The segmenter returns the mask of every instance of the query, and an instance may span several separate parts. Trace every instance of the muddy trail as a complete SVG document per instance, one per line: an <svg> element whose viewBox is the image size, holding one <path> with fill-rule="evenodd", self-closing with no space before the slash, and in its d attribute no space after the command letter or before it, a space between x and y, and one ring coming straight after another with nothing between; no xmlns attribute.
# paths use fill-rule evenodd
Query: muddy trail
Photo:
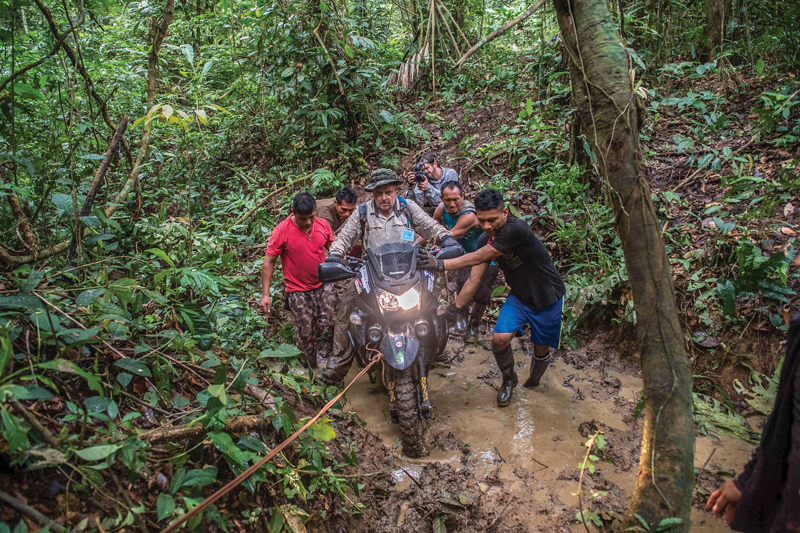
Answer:
<svg viewBox="0 0 800 533"><path fill-rule="evenodd" d="M501 379L490 350L482 345L465 345L456 339L448 347L451 363L433 367L429 380L434 414L428 425L433 445L429 457L413 460L402 455L399 427L390 423L383 387L364 378L350 389L345 410L353 410L384 446L371 439L372 449L361 449L363 457L378 456L392 475L369 480L360 500L368 506L363 514L351 517L346 526L338 520L327 524L316 531L383 531L426 532L434 530L434 521L443 521L448 531L546 532L557 531L585 531L577 519L579 466L587 450L583 445L595 431L603 431L607 442L594 474L584 474L583 505L597 514L607 531L623 516L637 476L642 424L633 417L641 391L641 379L608 362L616 358L614 345L599 338L578 349L561 349L537 391L517 387L510 407L497 408L494 397ZM698 435L695 463L700 474L695 496L692 531L724 532L729 528L700 509L709 493L727 477L740 470L748 458L753 445L731 437ZM528 370L527 342L514 341L518 375L523 376ZM605 492L595 500L590 495Z"/></svg>

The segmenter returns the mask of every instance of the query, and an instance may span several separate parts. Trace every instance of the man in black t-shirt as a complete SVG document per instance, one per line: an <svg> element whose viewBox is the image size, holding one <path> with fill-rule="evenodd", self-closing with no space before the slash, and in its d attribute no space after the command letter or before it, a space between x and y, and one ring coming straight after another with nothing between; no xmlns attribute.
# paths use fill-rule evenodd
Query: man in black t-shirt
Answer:
<svg viewBox="0 0 800 533"><path fill-rule="evenodd" d="M492 188L479 192L475 201L476 214L484 234L479 238L476 251L451 260L436 260L430 257L417 267L435 270L457 270L472 266L470 277L456 299L456 303L448 308L448 315L455 316L468 303L479 286L483 274L493 260L499 265L511 290L502 308L494 329L492 344L493 353L503 376L503 383L497 395L498 406L508 406L514 388L517 384L513 354L510 343L515 335L520 335L525 325L530 324L534 353L529 379L522 385L530 389L538 385L551 360L550 348L558 348L560 341L563 298L566 288L546 248L533 233L528 224L509 215L500 192Z"/></svg>

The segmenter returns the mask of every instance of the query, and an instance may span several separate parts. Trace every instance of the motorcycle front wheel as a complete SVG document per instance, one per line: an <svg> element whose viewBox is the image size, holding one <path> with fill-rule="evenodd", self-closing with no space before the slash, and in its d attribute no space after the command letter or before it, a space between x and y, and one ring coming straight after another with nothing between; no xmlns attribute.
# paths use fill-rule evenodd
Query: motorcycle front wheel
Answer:
<svg viewBox="0 0 800 533"><path fill-rule="evenodd" d="M397 412L402 438L403 453L408 457L417 458L429 455L425 439L426 431L425 424L419 414L417 396L417 389L412 374L413 366L402 371L395 371L395 380L396 394L395 407Z"/></svg>

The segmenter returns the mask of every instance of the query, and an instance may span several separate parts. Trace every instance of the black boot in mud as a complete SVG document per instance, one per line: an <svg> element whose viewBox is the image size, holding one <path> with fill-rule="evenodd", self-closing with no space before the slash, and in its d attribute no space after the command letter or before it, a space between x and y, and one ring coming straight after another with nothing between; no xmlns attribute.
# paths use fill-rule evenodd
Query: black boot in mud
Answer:
<svg viewBox="0 0 800 533"><path fill-rule="evenodd" d="M538 386L542 377L547 369L552 359L552 352L549 351L544 357L539 358L534 355L532 359L529 377L523 385L526 388L534 388Z"/></svg>
<svg viewBox="0 0 800 533"><path fill-rule="evenodd" d="M502 372L503 382L497 394L497 402L498 406L503 407L509 405L513 392L514 387L518 386L518 379L514 368L514 359L512 350L510 345L502 350L497 350L493 349L493 353L499 368Z"/></svg>
<svg viewBox="0 0 800 533"><path fill-rule="evenodd" d="M464 337L464 343L476 343L480 338L480 329L482 318L487 305L475 303L469 317L467 331Z"/></svg>
<svg viewBox="0 0 800 533"><path fill-rule="evenodd" d="M503 407L509 405L513 392L514 387L518 385L518 379L516 373L512 368L502 372L503 382L497 394L497 402L498 406Z"/></svg>

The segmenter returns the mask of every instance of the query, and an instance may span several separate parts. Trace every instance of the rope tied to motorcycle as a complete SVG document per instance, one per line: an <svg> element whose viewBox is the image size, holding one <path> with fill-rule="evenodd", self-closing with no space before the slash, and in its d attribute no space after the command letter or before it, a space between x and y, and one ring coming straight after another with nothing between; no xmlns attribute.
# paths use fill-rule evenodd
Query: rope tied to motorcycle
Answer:
<svg viewBox="0 0 800 533"><path fill-rule="evenodd" d="M349 388L368 372L371 367L383 359L382 352L372 349L374 354L370 361L353 380L349 383L314 416L292 435L277 446L264 457L228 483L208 497L196 507L176 520L159 533L171 533L175 531L185 522L189 520L226 495L243 482L283 450L303 433L334 405L339 401Z"/></svg>

